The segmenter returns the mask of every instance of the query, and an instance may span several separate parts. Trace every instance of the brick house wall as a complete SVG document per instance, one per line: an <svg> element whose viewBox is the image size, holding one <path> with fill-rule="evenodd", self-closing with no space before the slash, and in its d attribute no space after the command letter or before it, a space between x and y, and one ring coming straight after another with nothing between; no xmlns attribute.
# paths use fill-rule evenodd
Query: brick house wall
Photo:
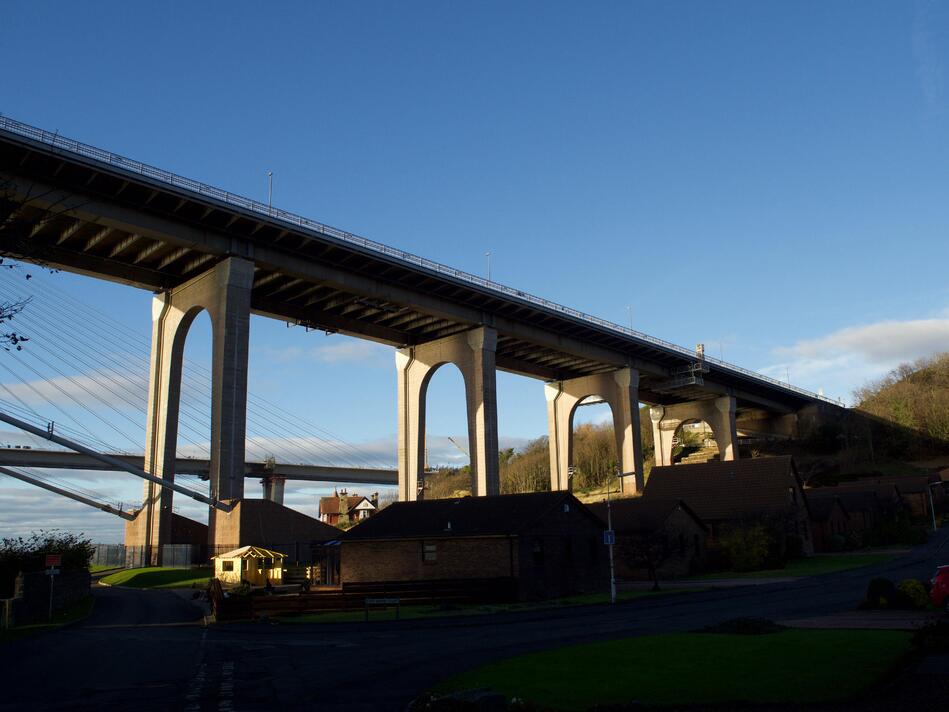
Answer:
<svg viewBox="0 0 949 712"><path fill-rule="evenodd" d="M347 541L341 543L340 579L342 584L387 581L410 581L479 578L510 577L517 569L517 538L492 536L472 538L436 538L418 539ZM433 548L426 559L426 545Z"/></svg>
<svg viewBox="0 0 949 712"><path fill-rule="evenodd" d="M553 508L527 528L519 521L510 521L511 534L453 534L440 531L430 536L400 536L390 533L384 538L340 538L340 580L342 584L466 579L517 578L518 598L525 600L557 597L592 591L606 591L608 584L608 553L602 542L603 525L582 504L571 497Z"/></svg>
<svg viewBox="0 0 949 712"><path fill-rule="evenodd" d="M529 531L523 532L519 542L518 588L521 600L553 598L583 593L608 590L608 551L603 542L603 525L577 502L565 513L562 508L546 517Z"/></svg>
<svg viewBox="0 0 949 712"><path fill-rule="evenodd" d="M835 503L828 518L823 521L811 521L814 552L827 552L833 550L833 538L838 535L845 538L852 531L851 520L843 510L839 504Z"/></svg>
<svg viewBox="0 0 949 712"><path fill-rule="evenodd" d="M664 555L658 567L659 578L676 578L690 575L705 570L708 564L708 532L696 522L694 518L678 507L667 518L661 531L654 534L664 542ZM648 580L650 575L648 569L641 566L641 562L637 561L637 552L642 552L642 546L637 544L645 536L617 531L617 544L614 549L614 562L617 578L621 580Z"/></svg>

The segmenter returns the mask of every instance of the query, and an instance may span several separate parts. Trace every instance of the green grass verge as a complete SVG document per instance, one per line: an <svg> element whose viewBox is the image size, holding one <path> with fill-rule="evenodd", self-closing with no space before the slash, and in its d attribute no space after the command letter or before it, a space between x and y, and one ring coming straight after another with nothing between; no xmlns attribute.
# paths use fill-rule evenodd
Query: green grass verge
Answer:
<svg viewBox="0 0 949 712"><path fill-rule="evenodd" d="M90 595L72 607L55 614L51 622L16 627L6 630L0 630L0 644L32 635L57 629L67 624L81 620L89 616L94 605L94 598Z"/></svg>
<svg viewBox="0 0 949 712"><path fill-rule="evenodd" d="M90 564L89 569L90 573L98 573L103 571L107 571L117 569L123 567L112 565L102 565Z"/></svg>
<svg viewBox="0 0 949 712"><path fill-rule="evenodd" d="M768 635L667 634L567 647L500 661L448 679L434 688L437 693L484 687L549 708L561 710L583 710L593 706L636 702L653 705L762 703L773 704L789 703L804 704L851 699L893 670L909 652L911 634L898 631L864 631L790 630Z"/></svg>
<svg viewBox="0 0 949 712"><path fill-rule="evenodd" d="M102 578L100 583L138 588L180 588L201 587L207 586L211 573L209 567L192 568L145 567L147 568L126 569Z"/></svg>
<svg viewBox="0 0 949 712"><path fill-rule="evenodd" d="M399 611L399 618L404 620L485 615L512 612L527 612L574 606L604 604L609 602L609 593L595 593L541 602L486 605L444 606L421 605L417 606L403 606ZM286 623L328 623L365 621L365 611L331 611L279 617L280 621ZM657 591L627 591L619 592L617 598L618 602L632 601L636 599L708 590L707 587L692 587ZM394 620L396 615L396 607L370 609L369 621Z"/></svg>
<svg viewBox="0 0 949 712"><path fill-rule="evenodd" d="M698 581L713 579L734 578L763 578L802 577L843 571L886 562L894 558L894 554L882 554L850 554L819 556L815 556L789 561L785 568L746 572L739 572L727 571L706 574L688 579Z"/></svg>

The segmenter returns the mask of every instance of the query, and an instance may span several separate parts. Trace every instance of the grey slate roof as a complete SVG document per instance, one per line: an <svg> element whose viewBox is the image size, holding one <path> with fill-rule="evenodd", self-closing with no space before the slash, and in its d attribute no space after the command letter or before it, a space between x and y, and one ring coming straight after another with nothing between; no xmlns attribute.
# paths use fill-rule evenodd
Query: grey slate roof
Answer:
<svg viewBox="0 0 949 712"><path fill-rule="evenodd" d="M791 456L782 456L696 464L653 467L643 494L643 499L681 499L688 503L692 510L705 522L780 512L796 506L807 506ZM796 503L791 494L790 489L796 490Z"/></svg>
<svg viewBox="0 0 949 712"><path fill-rule="evenodd" d="M478 497L470 497L393 503L340 536L341 541L426 537L507 535L516 534L529 529L543 517L566 504L577 508L596 522L595 518L570 492L558 491Z"/></svg>

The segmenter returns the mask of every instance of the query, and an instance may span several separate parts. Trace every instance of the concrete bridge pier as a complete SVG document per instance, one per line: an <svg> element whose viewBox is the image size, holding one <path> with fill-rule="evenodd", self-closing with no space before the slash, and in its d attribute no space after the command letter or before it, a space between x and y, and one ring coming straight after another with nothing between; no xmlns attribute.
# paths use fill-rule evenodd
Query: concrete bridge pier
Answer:
<svg viewBox="0 0 949 712"><path fill-rule="evenodd" d="M650 409L653 431L656 466L672 465L673 438L683 424L694 421L704 421L710 426L719 449L720 459L726 461L738 459L738 443L736 421L736 399L732 396L724 396L713 400L699 401L663 406L657 406Z"/></svg>
<svg viewBox="0 0 949 712"><path fill-rule="evenodd" d="M548 432L549 436L552 490L571 489L567 470L572 465L573 445L573 420L576 409L583 400L591 396L598 396L608 403L612 411L617 453L620 461L623 492L627 494L640 493L644 485L643 472L643 457L640 433L639 390L639 372L631 367L615 371L545 384L545 391L548 407Z"/></svg>
<svg viewBox="0 0 949 712"><path fill-rule="evenodd" d="M208 271L169 291L156 295L153 301L153 321L144 469L174 482L183 354L188 329L202 309L208 311L212 325L212 418L210 440L210 492L212 497L223 500L243 498L250 301L254 270L253 262L233 257L224 260ZM171 543L172 491L146 481L143 506L145 518L143 542L125 542L133 546L146 546L146 560L160 565L161 545ZM214 522L217 510L211 510L208 542L214 545Z"/></svg>
<svg viewBox="0 0 949 712"><path fill-rule="evenodd" d="M269 475L260 480L263 491L263 499L269 500L282 505L284 502L284 498L286 478L278 476Z"/></svg>
<svg viewBox="0 0 949 712"><path fill-rule="evenodd" d="M458 367L463 376L465 385L470 456L473 479L472 492L477 496L500 494L495 355L498 334L492 327L480 327L475 329L422 344L401 349L396 352L396 365L398 373L398 441L399 501L412 501L418 498L418 486L425 462L426 393L431 377L440 366L450 362Z"/></svg>

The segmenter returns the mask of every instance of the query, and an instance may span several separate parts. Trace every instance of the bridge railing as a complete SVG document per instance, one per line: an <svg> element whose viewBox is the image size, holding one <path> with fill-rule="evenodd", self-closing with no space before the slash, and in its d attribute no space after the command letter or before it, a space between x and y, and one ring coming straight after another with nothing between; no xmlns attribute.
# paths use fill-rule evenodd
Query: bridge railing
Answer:
<svg viewBox="0 0 949 712"><path fill-rule="evenodd" d="M62 136L57 132L50 132L0 115L0 129L88 158L180 188L265 216L394 258L452 278L521 300L543 308L623 335L691 359L697 358L694 351L676 344L484 278L298 215L228 191ZM704 361L725 370L741 374L808 398L836 404L840 402L816 393L719 359L705 356Z"/></svg>

